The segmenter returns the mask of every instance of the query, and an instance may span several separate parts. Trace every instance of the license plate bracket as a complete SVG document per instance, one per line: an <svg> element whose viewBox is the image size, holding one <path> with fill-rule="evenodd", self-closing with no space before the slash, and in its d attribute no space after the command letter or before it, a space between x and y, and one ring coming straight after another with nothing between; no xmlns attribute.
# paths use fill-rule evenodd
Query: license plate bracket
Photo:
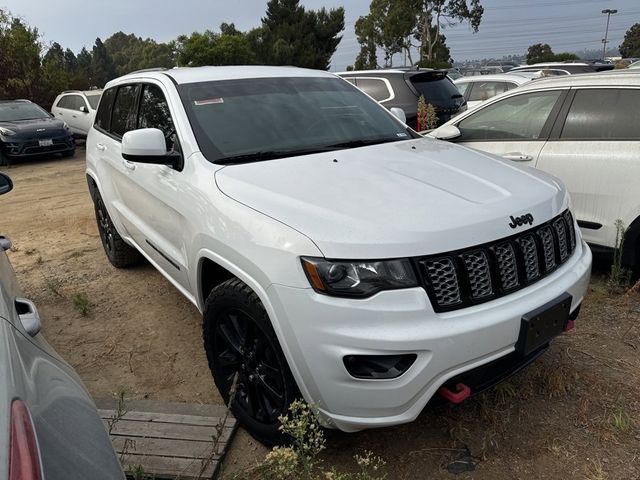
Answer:
<svg viewBox="0 0 640 480"><path fill-rule="evenodd" d="M43 139L38 141L40 147L45 147L54 145L53 144L53 140L51 139Z"/></svg>
<svg viewBox="0 0 640 480"><path fill-rule="evenodd" d="M569 319L572 297L570 294L565 292L564 294L533 311L526 314L522 317L519 337L516 346L516 350L523 355L527 355L548 342L564 331Z"/></svg>

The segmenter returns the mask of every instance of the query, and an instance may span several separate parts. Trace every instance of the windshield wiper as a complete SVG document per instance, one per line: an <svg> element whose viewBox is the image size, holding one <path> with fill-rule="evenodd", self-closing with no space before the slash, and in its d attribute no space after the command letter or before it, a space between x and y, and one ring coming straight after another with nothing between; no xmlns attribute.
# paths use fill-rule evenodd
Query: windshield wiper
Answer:
<svg viewBox="0 0 640 480"><path fill-rule="evenodd" d="M407 138L388 138L365 140L361 139L324 146L320 146L297 150L267 151L260 151L246 154L224 157L214 161L215 164L228 165L270 160L281 158L314 154L328 152L350 148L354 148L409 139Z"/></svg>
<svg viewBox="0 0 640 480"><path fill-rule="evenodd" d="M332 150L354 148L380 144L385 143L389 143L409 139L406 137L391 137L393 138L385 137L387 138L369 139L370 140L361 139L344 142L330 145L325 148Z"/></svg>

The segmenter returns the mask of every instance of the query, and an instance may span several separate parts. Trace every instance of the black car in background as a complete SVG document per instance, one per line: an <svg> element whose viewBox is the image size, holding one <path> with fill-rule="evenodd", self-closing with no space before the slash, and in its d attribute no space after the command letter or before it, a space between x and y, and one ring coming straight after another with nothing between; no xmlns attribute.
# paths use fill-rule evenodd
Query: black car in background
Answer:
<svg viewBox="0 0 640 480"><path fill-rule="evenodd" d="M75 141L67 125L62 121L54 118L42 108L28 100L9 100L0 102L0 165L8 164L12 158L20 158L47 154L60 153L64 157L74 156L75 148Z"/></svg>
<svg viewBox="0 0 640 480"><path fill-rule="evenodd" d="M433 105L438 116L438 126L446 122L459 113L466 110L466 101L451 80L447 77L447 70L421 70L381 69L383 70L353 71L338 73L341 77L358 87L388 109L395 108L401 108L405 113L407 120L407 125L415 129L416 125L418 100L420 96L424 95L426 102Z"/></svg>

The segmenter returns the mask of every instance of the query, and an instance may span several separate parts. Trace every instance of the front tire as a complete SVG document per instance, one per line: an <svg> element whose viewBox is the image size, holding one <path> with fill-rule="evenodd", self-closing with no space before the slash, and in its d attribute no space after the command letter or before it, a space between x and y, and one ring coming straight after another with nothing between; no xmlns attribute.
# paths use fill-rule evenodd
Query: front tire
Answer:
<svg viewBox="0 0 640 480"><path fill-rule="evenodd" d="M142 258L141 254L134 248L127 244L118 233L107 211L104 203L100 194L96 188L94 202L96 219L100 236L105 253L108 259L113 266L117 268L125 268L139 263Z"/></svg>
<svg viewBox="0 0 640 480"><path fill-rule="evenodd" d="M74 156L75 154L75 149L68 151L66 151L61 153L62 158L70 158Z"/></svg>
<svg viewBox="0 0 640 480"><path fill-rule="evenodd" d="M279 430L280 423L277 417L287 414L291 402L300 396L299 392L266 311L255 293L245 284L237 279L231 279L215 287L207 299L204 312L203 338L209 366L216 384L226 404L229 404L233 382L236 377L235 394L230 406L233 414L255 439L268 446L284 443L287 439Z"/></svg>

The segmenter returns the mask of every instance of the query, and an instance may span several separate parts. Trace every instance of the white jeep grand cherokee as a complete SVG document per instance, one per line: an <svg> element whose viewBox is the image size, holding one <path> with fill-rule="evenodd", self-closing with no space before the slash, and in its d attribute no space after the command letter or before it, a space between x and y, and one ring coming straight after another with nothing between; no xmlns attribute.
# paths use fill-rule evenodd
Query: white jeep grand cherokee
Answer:
<svg viewBox="0 0 640 480"><path fill-rule="evenodd" d="M87 144L87 175L104 249L113 266L126 267L145 257L203 312L204 343L213 377L226 401L236 377L233 412L255 437L269 444L279 441L278 417L299 394L319 408L324 425L348 431L412 422L436 393L456 403L508 376L542 354L555 336L572 327L590 278L591 255L576 227L565 187L550 175L459 146L419 137L364 93L330 73L292 68L260 67L208 67L132 73L107 84Z"/></svg>

